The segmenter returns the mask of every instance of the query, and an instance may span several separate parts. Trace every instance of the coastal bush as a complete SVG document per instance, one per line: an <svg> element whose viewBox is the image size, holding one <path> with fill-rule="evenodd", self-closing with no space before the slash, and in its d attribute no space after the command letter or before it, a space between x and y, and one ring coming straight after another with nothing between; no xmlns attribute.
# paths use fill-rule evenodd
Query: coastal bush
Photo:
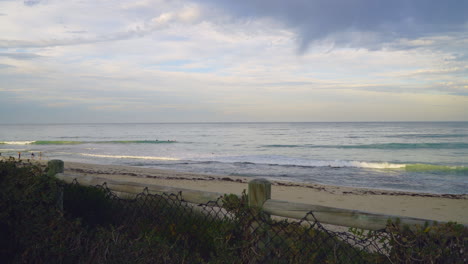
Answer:
<svg viewBox="0 0 468 264"><path fill-rule="evenodd" d="M402 225L398 219L394 221L389 220L386 229L386 236L380 241L381 247L388 259L392 263L468 263L468 228L462 225L453 222L443 223L434 223L431 225L426 222L424 226L417 225L415 226ZM363 239L372 239L380 237L378 232L354 228L350 228L350 232Z"/></svg>
<svg viewBox="0 0 468 264"><path fill-rule="evenodd" d="M427 223L423 226L418 226L411 228L406 225L402 226L397 220L395 223L389 222L387 230L391 237L389 241L390 253L390 258L394 260L398 263L468 263L468 229L462 225L451 222L444 224L440 224L434 223L432 226Z"/></svg>
<svg viewBox="0 0 468 264"><path fill-rule="evenodd" d="M219 260L229 256L234 259L234 255L225 250L222 256L218 253L225 249L224 236L235 226L227 219L209 222L202 214L194 214L193 210L183 204L181 200L173 196L141 195L134 199L124 200L117 197L103 187L85 187L74 184L65 184L52 177L48 177L40 167L14 160L0 161L0 259L2 263L153 263L157 262L170 263L180 263L184 262L199 263ZM63 190L63 211L60 205L60 198Z"/></svg>
<svg viewBox="0 0 468 264"><path fill-rule="evenodd" d="M57 199L60 197L61 187L57 180L43 174L43 170L40 166L11 159L4 161L0 161L0 231L1 235L0 248L0 255L2 259L11 260L15 259L27 250L36 247L41 246L36 239L41 236L45 230L56 227L57 220L60 219L61 213L58 207Z"/></svg>
<svg viewBox="0 0 468 264"><path fill-rule="evenodd" d="M118 209L113 205L106 194L106 192L99 188L95 187L91 187L81 186L77 184L64 184L63 193L63 205L67 217L80 219L83 224L93 227L100 225L104 225L111 224L113 216L113 212Z"/></svg>

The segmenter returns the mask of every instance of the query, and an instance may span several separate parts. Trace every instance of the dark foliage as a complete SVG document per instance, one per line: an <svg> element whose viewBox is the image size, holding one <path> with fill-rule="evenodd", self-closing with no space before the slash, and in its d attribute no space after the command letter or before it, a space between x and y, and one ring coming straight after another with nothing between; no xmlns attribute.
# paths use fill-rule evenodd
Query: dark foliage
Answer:
<svg viewBox="0 0 468 264"><path fill-rule="evenodd" d="M227 195L207 204L195 205L183 201L180 194L152 194L144 192L130 199L121 199L104 186L83 187L76 183L66 184L44 174L40 167L11 160L0 162L0 263L416 263L466 263L467 229L462 226L454 224L421 227L415 231L390 222L387 232L366 232L359 230L339 233L328 230L315 220L312 211L300 221L293 222L274 220L262 212L247 206L247 196Z"/></svg>

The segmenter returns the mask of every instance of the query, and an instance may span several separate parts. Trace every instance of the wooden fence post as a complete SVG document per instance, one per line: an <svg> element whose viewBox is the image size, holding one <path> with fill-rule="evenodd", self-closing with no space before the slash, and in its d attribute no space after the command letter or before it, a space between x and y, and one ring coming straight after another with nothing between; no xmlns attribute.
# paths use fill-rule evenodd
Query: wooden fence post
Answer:
<svg viewBox="0 0 468 264"><path fill-rule="evenodd" d="M270 227L268 224L270 217L269 215L264 213L262 209L263 205L267 200L271 199L271 184L268 180L264 179L254 179L249 182L248 187L248 205L253 209L252 211L254 218L253 222L251 222L250 231L252 233L256 246L260 253L257 257L256 262L266 263L270 262L272 257L271 253L270 244L271 240L270 235Z"/></svg>
<svg viewBox="0 0 468 264"><path fill-rule="evenodd" d="M261 209L266 200L272 199L271 198L271 184L268 180L264 179L254 179L249 182L248 187L248 206L253 207Z"/></svg>
<svg viewBox="0 0 468 264"><path fill-rule="evenodd" d="M49 161L48 162L48 168L47 175L52 177L56 175L58 173L63 173L64 171L64 162L61 160L51 160Z"/></svg>
<svg viewBox="0 0 468 264"><path fill-rule="evenodd" d="M51 177L56 177L54 176L58 173L63 173L64 171L64 162L61 160L52 160L48 161L48 168L47 175ZM57 195L56 200L57 206L62 212L63 210L63 187L60 187L60 190Z"/></svg>

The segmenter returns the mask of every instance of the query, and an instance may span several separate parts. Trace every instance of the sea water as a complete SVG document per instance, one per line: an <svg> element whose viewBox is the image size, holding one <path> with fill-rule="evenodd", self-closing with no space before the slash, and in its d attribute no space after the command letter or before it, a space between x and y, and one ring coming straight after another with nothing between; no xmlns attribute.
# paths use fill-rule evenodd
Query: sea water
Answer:
<svg viewBox="0 0 468 264"><path fill-rule="evenodd" d="M331 123L160 123L126 124L46 124L0 125L0 151L3 156L18 156L18 152L22 152L22 158L30 158L33 152L37 159L40 151L43 158L102 164L113 164L157 168L188 172L267 178L275 180L421 192L464 194L468 193L468 122L411 122Z"/></svg>

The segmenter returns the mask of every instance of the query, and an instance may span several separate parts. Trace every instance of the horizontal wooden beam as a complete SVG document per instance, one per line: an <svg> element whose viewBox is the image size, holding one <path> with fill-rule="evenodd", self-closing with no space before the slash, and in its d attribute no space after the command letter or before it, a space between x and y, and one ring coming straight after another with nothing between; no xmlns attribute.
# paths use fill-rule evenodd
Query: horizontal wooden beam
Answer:
<svg viewBox="0 0 468 264"><path fill-rule="evenodd" d="M149 194L160 194L164 193L171 194L177 194L181 191L183 200L191 203L204 204L213 201L217 201L221 197L225 195L224 193L210 192L180 188L156 185L116 180L109 179L91 176L67 174L63 173L58 173L55 177L70 184L75 178L79 184L90 186L101 185L106 183L107 187L113 191L134 194L138 194L143 192L147 188ZM218 203L221 204L222 200Z"/></svg>
<svg viewBox="0 0 468 264"><path fill-rule="evenodd" d="M388 218L395 222L398 218L401 224L407 224L411 226L418 225L424 225L426 221L430 224L436 222L431 220L407 217L371 213L362 211L329 207L316 205L297 203L293 203L285 201L275 200L267 200L263 205L263 210L268 214L290 218L301 219L305 217L307 213L312 212L316 219L321 223L331 224L335 225L360 228L368 230L382 230L386 228ZM310 215L307 220L315 220Z"/></svg>

